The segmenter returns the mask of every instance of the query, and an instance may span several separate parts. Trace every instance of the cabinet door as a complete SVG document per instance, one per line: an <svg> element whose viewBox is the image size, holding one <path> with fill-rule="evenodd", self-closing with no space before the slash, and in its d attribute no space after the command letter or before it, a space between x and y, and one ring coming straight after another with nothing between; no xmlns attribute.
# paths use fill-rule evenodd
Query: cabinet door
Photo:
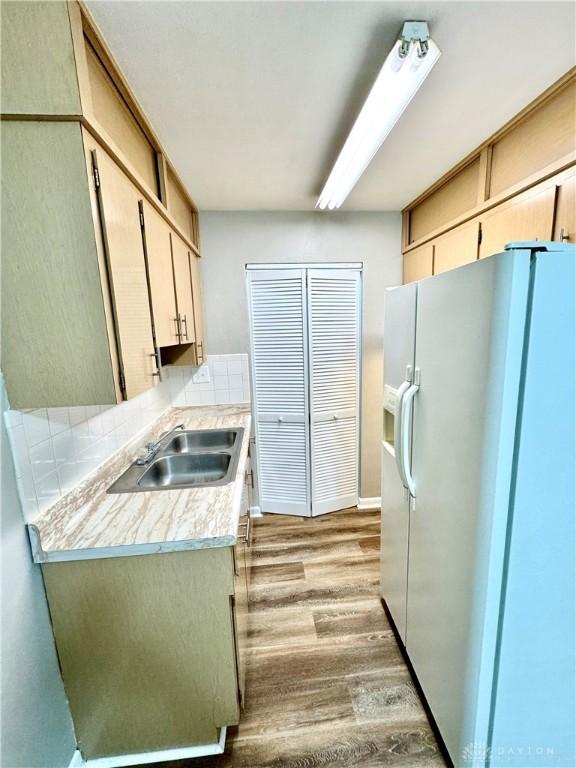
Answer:
<svg viewBox="0 0 576 768"><path fill-rule="evenodd" d="M463 225L436 239L434 243L434 274L438 274L476 260L478 251L479 220Z"/></svg>
<svg viewBox="0 0 576 768"><path fill-rule="evenodd" d="M144 201L143 205L144 227L144 240L150 287L150 296L155 334L156 346L163 347L178 344L180 340L171 252L170 241L170 229L162 217L154 210L150 204Z"/></svg>
<svg viewBox="0 0 576 768"><path fill-rule="evenodd" d="M408 283L432 276L433 272L433 245L431 244L425 244L405 254L403 258L403 282Z"/></svg>
<svg viewBox="0 0 576 768"><path fill-rule="evenodd" d="M481 217L482 233L482 239L479 251L479 258L483 258L502 251L507 243L521 241L550 240L552 236L555 198L555 186L549 184L544 187L537 187L524 193L486 213Z"/></svg>
<svg viewBox="0 0 576 768"><path fill-rule="evenodd" d="M238 540L233 549L234 559L234 589L233 610L238 678L238 686L241 704L244 704L244 697L246 674L246 663L248 628L248 604L246 546L242 531L239 530ZM240 525L243 522L241 518Z"/></svg>
<svg viewBox="0 0 576 768"><path fill-rule="evenodd" d="M139 213L139 192L108 155L95 149L92 153L92 161L98 170L99 182L99 205L111 290L120 365L122 373L124 397L128 399L156 385L158 378L153 338L144 253Z"/></svg>
<svg viewBox="0 0 576 768"><path fill-rule="evenodd" d="M192 296L192 285L190 273L189 254L187 246L173 231L171 234L173 267L176 296L177 312L180 329L180 343L191 343L195 342L194 317L194 312Z"/></svg>
<svg viewBox="0 0 576 768"><path fill-rule="evenodd" d="M203 310L200 265L201 259L193 253L189 252L189 261L193 298L194 322L196 342L197 358L199 364L205 360L205 350L203 320Z"/></svg>
<svg viewBox="0 0 576 768"><path fill-rule="evenodd" d="M572 244L576 244L576 173L573 173L557 185L557 194L553 240L567 242Z"/></svg>

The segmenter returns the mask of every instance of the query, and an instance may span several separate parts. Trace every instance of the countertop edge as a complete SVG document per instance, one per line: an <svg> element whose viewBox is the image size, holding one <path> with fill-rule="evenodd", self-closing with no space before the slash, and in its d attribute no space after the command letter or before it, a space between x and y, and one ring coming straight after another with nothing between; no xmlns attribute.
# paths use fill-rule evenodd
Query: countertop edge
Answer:
<svg viewBox="0 0 576 768"><path fill-rule="evenodd" d="M34 563L41 564L53 562L65 562L135 556L233 546L237 544L237 536L231 532L218 536L123 544L98 547L51 549L45 550L42 545L42 538L40 530L33 520L26 524ZM232 482L232 492L230 516L233 523L233 531L237 532L240 519L246 468L248 458L251 421L251 415L248 411L244 431L236 477ZM176 409L167 409L167 413Z"/></svg>
<svg viewBox="0 0 576 768"><path fill-rule="evenodd" d="M113 558L166 553L232 546L237 543L237 536L227 536L204 539L196 539L127 545L100 548L45 551L41 549L40 539L36 526L29 524L27 526L31 544L34 562L40 564L55 562L64 562Z"/></svg>

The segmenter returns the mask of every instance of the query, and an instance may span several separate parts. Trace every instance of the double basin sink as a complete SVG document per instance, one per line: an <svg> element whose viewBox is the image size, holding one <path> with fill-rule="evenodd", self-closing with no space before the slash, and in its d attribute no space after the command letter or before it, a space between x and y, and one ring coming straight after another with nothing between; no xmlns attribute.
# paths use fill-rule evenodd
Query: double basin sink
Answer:
<svg viewBox="0 0 576 768"><path fill-rule="evenodd" d="M107 493L130 493L147 491L181 489L224 485L235 480L244 428L230 429L218 429L170 432L156 444L154 454L146 460L136 460L108 489Z"/></svg>

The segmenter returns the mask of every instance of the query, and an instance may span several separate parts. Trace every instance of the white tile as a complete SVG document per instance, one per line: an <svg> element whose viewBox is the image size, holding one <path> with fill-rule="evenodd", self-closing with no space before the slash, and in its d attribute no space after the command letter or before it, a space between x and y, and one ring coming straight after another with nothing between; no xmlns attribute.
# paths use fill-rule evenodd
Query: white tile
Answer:
<svg viewBox="0 0 576 768"><path fill-rule="evenodd" d="M65 430L69 429L70 424L69 421L69 411L68 407L56 407L47 409L50 431L51 435L54 436Z"/></svg>
<svg viewBox="0 0 576 768"><path fill-rule="evenodd" d="M216 390L214 393L214 402L217 404L225 404L230 402L229 394L229 390L227 389L225 390Z"/></svg>
<svg viewBox="0 0 576 768"><path fill-rule="evenodd" d="M91 436L98 438L104 434L103 426L102 415L99 413L88 420L88 423Z"/></svg>
<svg viewBox="0 0 576 768"><path fill-rule="evenodd" d="M201 400L201 405L211 405L215 404L215 397L214 392L200 392Z"/></svg>
<svg viewBox="0 0 576 768"><path fill-rule="evenodd" d="M226 376L228 372L227 362L218 360L211 363L212 373L215 378L219 376Z"/></svg>
<svg viewBox="0 0 576 768"><path fill-rule="evenodd" d="M23 414L23 423L27 442L29 447L33 446L49 438L50 436L50 431L48 417L46 409L39 409Z"/></svg>
<svg viewBox="0 0 576 768"><path fill-rule="evenodd" d="M103 411L101 415L101 419L103 434L108 434L115 428L114 407L110 407Z"/></svg>
<svg viewBox="0 0 576 768"><path fill-rule="evenodd" d="M178 406L185 406L186 404L186 397L185 392L186 391L182 390L173 398L173 405Z"/></svg>
<svg viewBox="0 0 576 768"><path fill-rule="evenodd" d="M90 434L89 426L89 422L85 421L76 425L72 430L75 447L75 451L76 455L82 454L89 446L92 443L93 439Z"/></svg>
<svg viewBox="0 0 576 768"><path fill-rule="evenodd" d="M186 405L195 406L201 405L203 403L202 396L204 393L198 390L187 390L186 392L185 401Z"/></svg>
<svg viewBox="0 0 576 768"><path fill-rule="evenodd" d="M38 508L41 513L45 509L46 509L57 501L61 494L58 473L54 471L44 477L38 482L36 482L36 492L38 503Z"/></svg>
<svg viewBox="0 0 576 768"><path fill-rule="evenodd" d="M54 458L58 465L65 463L69 463L74 461L77 451L74 430L68 429L55 436L52 440Z"/></svg>
<svg viewBox="0 0 576 768"><path fill-rule="evenodd" d="M243 401L248 402L252 401L251 400L251 390L249 384L245 383L244 383L242 388L243 392Z"/></svg>
<svg viewBox="0 0 576 768"><path fill-rule="evenodd" d="M16 410L7 410L4 412L4 416L6 427L9 428L24 424L23 423L23 412Z"/></svg>
<svg viewBox="0 0 576 768"><path fill-rule="evenodd" d="M8 436L15 468L17 478L22 474L23 466L29 465L28 443L27 442L23 424L20 424L13 427L8 430Z"/></svg>
<svg viewBox="0 0 576 768"><path fill-rule="evenodd" d="M229 403L239 403L244 401L243 390L240 388L236 388L234 389L230 389L229 396Z"/></svg>
<svg viewBox="0 0 576 768"><path fill-rule="evenodd" d="M38 511L36 492L30 465L28 464L23 468L24 470L21 476L17 478L17 485L22 506L25 516L28 519Z"/></svg>
<svg viewBox="0 0 576 768"><path fill-rule="evenodd" d="M241 374L242 370L242 362L240 356L236 356L232 359L229 359L227 363L227 369L229 375L234 374Z"/></svg>
<svg viewBox="0 0 576 768"><path fill-rule="evenodd" d="M229 388L228 375L215 375L214 380L214 390L226 390Z"/></svg>
<svg viewBox="0 0 576 768"><path fill-rule="evenodd" d="M242 384L243 382L241 374L233 374L228 376L229 382L229 389L235 389L242 388Z"/></svg>
<svg viewBox="0 0 576 768"><path fill-rule="evenodd" d="M73 407L69 407L69 423L71 427L81 422L86 420L86 406L75 406Z"/></svg>
<svg viewBox="0 0 576 768"><path fill-rule="evenodd" d="M56 464L53 452L52 440L46 440L33 446L29 449L30 463L32 468L32 472L35 484L38 485L39 481L45 476L50 473L55 472L56 468Z"/></svg>
<svg viewBox="0 0 576 768"><path fill-rule="evenodd" d="M82 463L78 462L62 464L58 470L58 475L61 492L64 494L69 491L81 481L84 475Z"/></svg>

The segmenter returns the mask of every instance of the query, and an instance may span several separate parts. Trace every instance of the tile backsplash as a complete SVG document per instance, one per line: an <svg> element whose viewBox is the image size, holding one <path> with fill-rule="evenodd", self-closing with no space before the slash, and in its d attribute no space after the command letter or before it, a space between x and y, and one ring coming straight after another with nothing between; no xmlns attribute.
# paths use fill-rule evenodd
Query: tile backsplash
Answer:
<svg viewBox="0 0 576 768"><path fill-rule="evenodd" d="M250 401L248 358L247 354L209 355L206 363L200 367L174 366L163 369L164 379L157 387L118 405L47 408L23 411L9 410L4 414L15 465L18 487L26 520L51 505L115 452L148 426L170 405L207 405Z"/></svg>

